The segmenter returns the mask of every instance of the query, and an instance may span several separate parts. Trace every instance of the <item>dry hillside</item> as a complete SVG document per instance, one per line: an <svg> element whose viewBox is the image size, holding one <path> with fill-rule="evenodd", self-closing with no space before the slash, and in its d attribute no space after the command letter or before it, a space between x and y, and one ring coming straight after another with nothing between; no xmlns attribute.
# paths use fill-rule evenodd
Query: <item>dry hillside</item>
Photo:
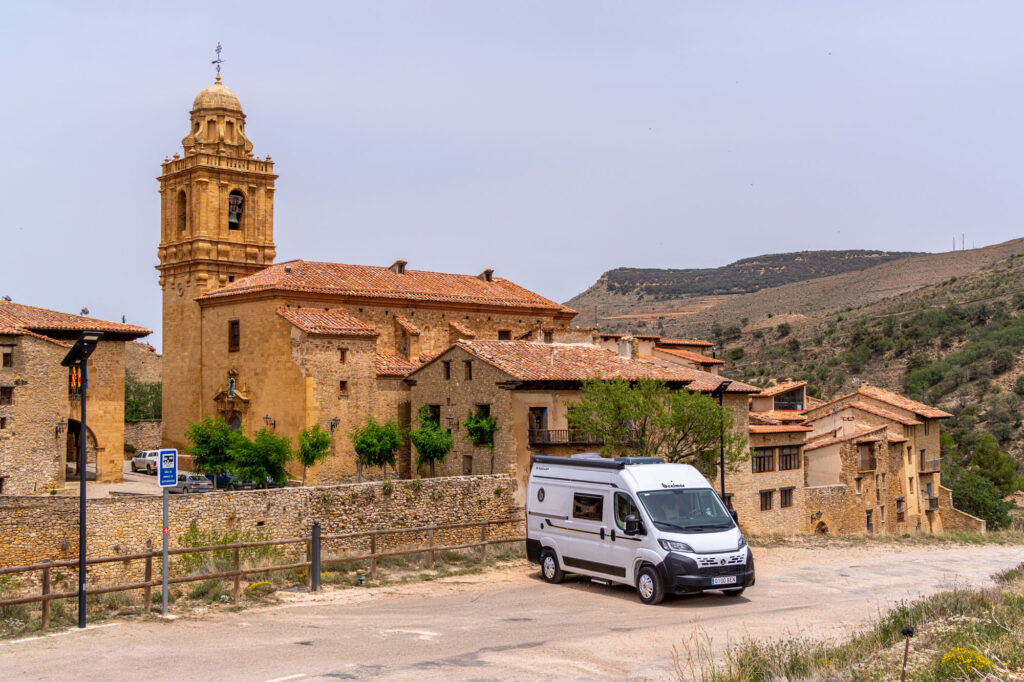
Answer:
<svg viewBox="0 0 1024 682"><path fill-rule="evenodd" d="M641 293L612 293L605 277L585 292L566 303L581 313L574 323L580 326L593 326L596 312L600 329L608 331L642 331L670 336L708 336L715 324L725 327L740 326L749 329L778 324L781 320L797 323L822 317L833 311L886 299L942 282L952 276L962 277L1024 250L1024 238L977 249L918 255L890 261L861 270L786 284L743 294L653 300Z"/></svg>

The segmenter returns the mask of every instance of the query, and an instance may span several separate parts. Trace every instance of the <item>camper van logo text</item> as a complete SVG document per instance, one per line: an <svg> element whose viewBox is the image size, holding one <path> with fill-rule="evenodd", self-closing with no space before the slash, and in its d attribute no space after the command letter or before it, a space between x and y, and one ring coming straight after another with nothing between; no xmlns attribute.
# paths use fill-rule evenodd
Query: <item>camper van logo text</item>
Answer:
<svg viewBox="0 0 1024 682"><path fill-rule="evenodd" d="M661 484L663 488L683 488L686 486L681 483L677 483L673 481L668 481L666 482L662 482Z"/></svg>

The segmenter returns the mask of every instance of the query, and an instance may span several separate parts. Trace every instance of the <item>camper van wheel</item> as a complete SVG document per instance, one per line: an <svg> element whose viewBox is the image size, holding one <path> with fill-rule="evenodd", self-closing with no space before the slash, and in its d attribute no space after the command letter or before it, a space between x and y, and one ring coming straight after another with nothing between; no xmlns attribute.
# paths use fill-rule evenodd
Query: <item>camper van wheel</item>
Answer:
<svg viewBox="0 0 1024 682"><path fill-rule="evenodd" d="M545 581L553 584L557 584L563 581L565 574L559 567L556 555L552 549L544 549L541 553L541 559L542 575Z"/></svg>
<svg viewBox="0 0 1024 682"><path fill-rule="evenodd" d="M739 588L737 589L733 589L723 590L723 594L726 596L735 597L741 596L746 588Z"/></svg>
<svg viewBox="0 0 1024 682"><path fill-rule="evenodd" d="M639 598L643 603L652 605L661 603L665 597L662 581L657 571L653 566L648 565L641 568L638 574L637 581L637 590Z"/></svg>

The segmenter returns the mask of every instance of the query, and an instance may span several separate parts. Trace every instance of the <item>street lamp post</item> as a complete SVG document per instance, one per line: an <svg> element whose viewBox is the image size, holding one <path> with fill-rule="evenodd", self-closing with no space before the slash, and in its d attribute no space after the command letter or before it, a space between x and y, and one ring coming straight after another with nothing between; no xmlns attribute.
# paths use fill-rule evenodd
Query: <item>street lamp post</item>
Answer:
<svg viewBox="0 0 1024 682"><path fill-rule="evenodd" d="M724 392L732 382L731 380L722 380L718 386L712 392L712 397L717 397L720 408L720 478L721 496L724 502L725 496L725 466L724 443L724 411L723 400Z"/></svg>
<svg viewBox="0 0 1024 682"><path fill-rule="evenodd" d="M78 366L81 371L79 449L77 466L80 486L79 495L80 508L79 512L78 619L78 628L85 628L86 624L86 458L86 450L86 394L88 382L87 360L104 334L100 332L82 332L74 345L61 362L62 366L69 367L69 372Z"/></svg>

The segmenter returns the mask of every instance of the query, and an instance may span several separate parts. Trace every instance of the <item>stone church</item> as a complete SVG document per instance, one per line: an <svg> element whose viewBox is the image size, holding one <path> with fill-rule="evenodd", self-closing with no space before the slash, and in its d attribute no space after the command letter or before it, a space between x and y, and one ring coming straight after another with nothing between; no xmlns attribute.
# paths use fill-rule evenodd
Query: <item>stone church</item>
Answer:
<svg viewBox="0 0 1024 682"><path fill-rule="evenodd" d="M403 378L460 339L508 340L541 328L566 329L576 312L485 270L476 275L449 274L411 269L403 259L388 265L351 265L301 260L275 263L273 223L275 169L271 157L257 158L245 129L246 117L236 96L218 77L195 97L182 153L164 160L160 176L161 222L158 268L163 295L163 446L184 448L187 425L207 414L220 416L248 435L267 426L294 440L300 430L318 423L333 434L333 454L307 475L308 482L321 484L348 481L355 473L355 456L348 433L369 416L410 423L410 388ZM412 473L408 450L400 456L402 474Z"/></svg>

